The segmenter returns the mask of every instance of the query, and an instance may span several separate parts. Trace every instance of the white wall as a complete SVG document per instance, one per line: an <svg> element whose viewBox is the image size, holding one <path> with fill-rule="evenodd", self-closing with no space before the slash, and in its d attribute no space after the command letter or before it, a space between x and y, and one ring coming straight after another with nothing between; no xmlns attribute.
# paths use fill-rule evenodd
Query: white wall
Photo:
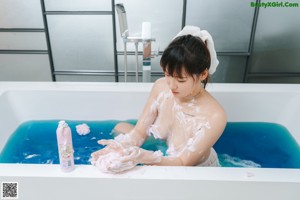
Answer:
<svg viewBox="0 0 300 200"><path fill-rule="evenodd" d="M140 35L142 21L150 21L152 25L152 35L158 41L152 45L154 50L159 46L162 52L172 38L178 33L183 25L195 25L207 30L211 33L214 39L220 62L219 68L212 78L213 82L243 82L244 74L247 66L249 73L259 73L258 75L252 74L246 79L251 82L293 82L300 83L298 54L300 50L299 8L260 8L258 18L256 33L254 40L253 52L250 52L250 40L255 7L250 7L251 0L240 1L236 0L213 0L209 1L199 0L113 0L44 0L46 11L87 11L102 12L102 14L47 14L47 20L53 59L53 68L56 73L56 81L115 81L114 74L116 64L120 72L124 72L123 42L120 36L118 18L112 19L112 3L123 3L126 10L130 35ZM44 32L25 32L7 31L6 27L15 29L26 28L44 29L43 17L40 0L0 0L0 81L51 81L51 64L47 53L46 36ZM162 75L159 63L160 56L152 58L152 68L155 73L151 80L156 79ZM128 55L128 62L129 72L135 72L135 55ZM40 54L24 52L24 50L44 51ZM133 53L135 45L129 44L127 49ZM280 73L275 78L269 75L273 73ZM142 66L142 59L139 55L139 65ZM5 50L20 50L17 52L10 52ZM129 81L134 81L135 77L129 77ZM269 77L260 76L265 72ZM285 77L288 72L293 77ZM120 81L123 81L123 76L119 76ZM300 0L294 1L300 5ZM114 27L116 37L114 42ZM113 53L117 54L116 61ZM113 51L116 44L116 52ZM186 2L186 9L183 8ZM116 26L112 26L114 21Z"/></svg>

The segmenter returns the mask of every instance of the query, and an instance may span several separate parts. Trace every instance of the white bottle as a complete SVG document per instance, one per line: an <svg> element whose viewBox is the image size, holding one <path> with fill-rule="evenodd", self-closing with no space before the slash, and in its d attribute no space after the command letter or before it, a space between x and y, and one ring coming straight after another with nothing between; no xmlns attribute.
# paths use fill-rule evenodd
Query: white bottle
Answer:
<svg viewBox="0 0 300 200"><path fill-rule="evenodd" d="M59 156L60 166L62 171L65 172L69 172L73 170L75 168L74 163L74 151L72 143L72 137L71 130L67 123L64 121L60 121L58 127L56 131L57 136L57 140Z"/></svg>

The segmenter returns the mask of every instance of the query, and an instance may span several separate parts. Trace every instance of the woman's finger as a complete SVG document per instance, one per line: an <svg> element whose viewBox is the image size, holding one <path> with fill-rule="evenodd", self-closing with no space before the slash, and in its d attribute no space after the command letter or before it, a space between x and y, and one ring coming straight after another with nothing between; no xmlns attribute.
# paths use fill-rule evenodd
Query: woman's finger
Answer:
<svg viewBox="0 0 300 200"><path fill-rule="evenodd" d="M113 140L112 139L106 140L108 139L103 139L96 141L99 142L97 143L103 145L107 145L111 144Z"/></svg>
<svg viewBox="0 0 300 200"><path fill-rule="evenodd" d="M100 156L104 155L110 152L111 151L110 148L106 147L104 148L99 150L92 153L91 156L96 159Z"/></svg>

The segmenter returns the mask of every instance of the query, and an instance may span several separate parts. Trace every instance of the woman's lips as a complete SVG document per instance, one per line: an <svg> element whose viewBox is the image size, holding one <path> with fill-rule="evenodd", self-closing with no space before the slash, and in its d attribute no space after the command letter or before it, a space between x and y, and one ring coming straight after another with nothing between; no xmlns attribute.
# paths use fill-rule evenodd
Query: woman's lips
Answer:
<svg viewBox="0 0 300 200"><path fill-rule="evenodd" d="M172 92L174 95L179 93L175 91L172 91Z"/></svg>

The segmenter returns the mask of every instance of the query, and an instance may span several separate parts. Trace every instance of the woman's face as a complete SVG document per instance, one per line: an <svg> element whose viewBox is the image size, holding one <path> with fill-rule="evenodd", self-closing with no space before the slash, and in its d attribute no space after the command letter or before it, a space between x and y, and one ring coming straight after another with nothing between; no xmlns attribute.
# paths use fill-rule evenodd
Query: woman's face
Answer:
<svg viewBox="0 0 300 200"><path fill-rule="evenodd" d="M177 76L175 75L171 76L166 70L165 75L165 77L168 85L175 98L183 102L189 100L201 91L201 78L199 77L193 76L195 77L190 76L186 73L184 69L182 71L182 77Z"/></svg>

